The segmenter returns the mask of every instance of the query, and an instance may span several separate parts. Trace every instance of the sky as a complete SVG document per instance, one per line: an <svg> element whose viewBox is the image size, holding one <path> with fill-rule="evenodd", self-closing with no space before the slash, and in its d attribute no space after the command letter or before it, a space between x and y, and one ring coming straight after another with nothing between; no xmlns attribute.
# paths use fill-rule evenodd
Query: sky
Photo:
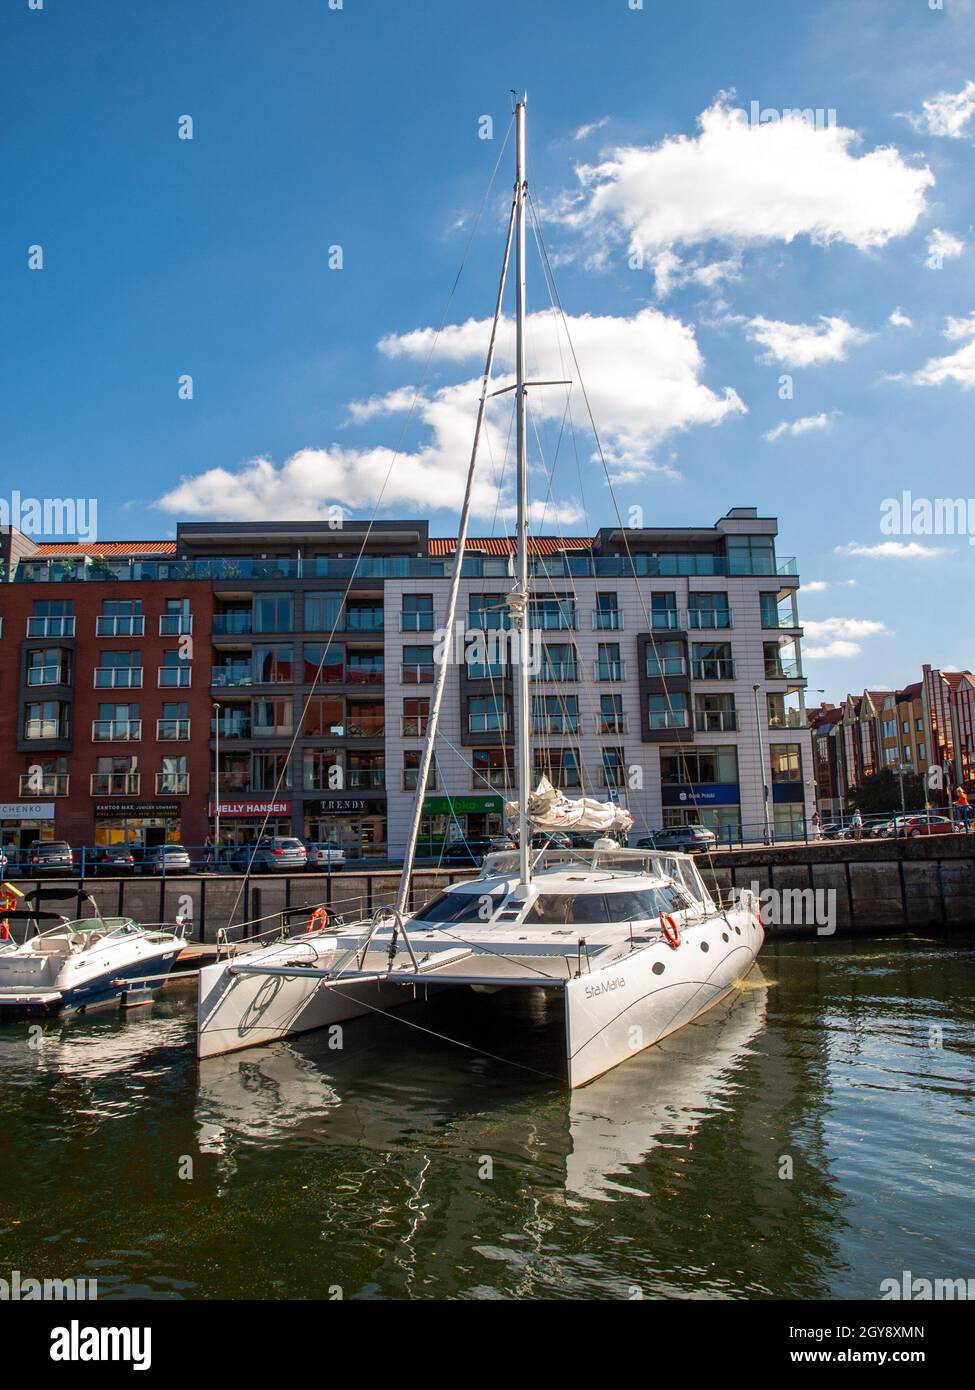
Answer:
<svg viewBox="0 0 975 1390"><path fill-rule="evenodd" d="M455 533L512 186L511 89L528 91L529 188L565 318L556 316L534 238L530 235L528 367L537 379L574 382L533 392L530 461L536 530L587 535L621 517L650 526L710 525L734 505L779 517L779 555L798 558L809 704L919 679L922 663L964 669L975 663L972 587L975 504L939 515L939 500L975 498L972 456L975 363L975 5L972 0L742 0L491 0L85 0L7 0L0 13L3 209L0 219L0 505L13 520L16 497L94 499L99 539L172 537L178 520L323 517L336 505L351 517L429 516L433 534ZM474 534L510 532L513 515L510 394L491 405L475 494ZM506 319L495 369L498 387L511 380L512 340ZM599 434L587 428L584 383Z"/></svg>

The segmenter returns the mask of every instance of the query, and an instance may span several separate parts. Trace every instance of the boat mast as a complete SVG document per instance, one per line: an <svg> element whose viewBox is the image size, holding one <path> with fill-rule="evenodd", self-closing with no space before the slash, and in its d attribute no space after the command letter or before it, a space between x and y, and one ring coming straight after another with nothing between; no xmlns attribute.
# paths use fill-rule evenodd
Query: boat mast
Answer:
<svg viewBox="0 0 975 1390"><path fill-rule="evenodd" d="M530 790L530 694L529 690L530 620L528 597L528 518L525 353L526 259L525 201L527 191L525 173L525 124L527 96L523 96L516 106L516 174L515 197L516 287L516 441L517 463L517 595L516 621L519 635L516 690L517 722L516 773L520 869L521 883L530 881L530 829L527 801Z"/></svg>

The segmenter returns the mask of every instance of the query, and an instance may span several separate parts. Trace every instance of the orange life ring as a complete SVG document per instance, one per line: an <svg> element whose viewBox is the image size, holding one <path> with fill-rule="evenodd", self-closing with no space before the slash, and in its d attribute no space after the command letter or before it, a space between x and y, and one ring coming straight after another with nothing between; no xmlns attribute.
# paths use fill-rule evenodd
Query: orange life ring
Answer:
<svg viewBox="0 0 975 1390"><path fill-rule="evenodd" d="M681 938L679 929L676 921L672 915L668 914L662 914L660 919L662 931L665 939L672 949L676 949L681 943Z"/></svg>
<svg viewBox="0 0 975 1390"><path fill-rule="evenodd" d="M327 910L323 907L317 907L309 918L307 929L308 933L325 930L328 927L330 920Z"/></svg>

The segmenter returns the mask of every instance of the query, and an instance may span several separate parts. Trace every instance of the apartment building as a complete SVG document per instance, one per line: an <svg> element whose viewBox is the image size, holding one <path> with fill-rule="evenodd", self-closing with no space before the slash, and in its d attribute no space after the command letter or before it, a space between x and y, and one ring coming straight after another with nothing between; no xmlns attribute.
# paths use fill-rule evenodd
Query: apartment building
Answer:
<svg viewBox="0 0 975 1390"><path fill-rule="evenodd" d="M201 845L220 828L221 843L249 841L259 830L339 841L353 854L394 858L405 842L437 665L447 657L448 675L434 770L424 794L423 848L450 838L501 832L504 800L512 795L514 720L508 598L514 579L514 541L506 535L467 541L455 633L442 632L457 544L415 520L373 523L181 523L174 542L33 546L17 533L4 537L6 583L0 586L0 735L10 754L0 772L4 843L52 835L87 844L165 838ZM814 774L805 714L796 564L776 554L777 522L737 507L709 528L601 529L595 537L536 537L531 544L532 730L534 769L571 793L618 799L634 813L637 833L698 819L725 835L769 825L779 834L798 834L814 804Z"/></svg>

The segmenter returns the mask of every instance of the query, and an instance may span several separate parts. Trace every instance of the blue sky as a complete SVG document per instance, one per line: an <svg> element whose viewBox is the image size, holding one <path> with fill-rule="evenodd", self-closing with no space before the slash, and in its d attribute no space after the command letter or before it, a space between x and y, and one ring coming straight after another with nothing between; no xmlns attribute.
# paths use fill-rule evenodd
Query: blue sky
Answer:
<svg viewBox="0 0 975 1390"><path fill-rule="evenodd" d="M381 515L430 514L435 533L451 532L511 180L510 145L447 312L448 329L428 366L429 330L438 326L503 138L510 87L529 90L530 182L613 470L619 507L639 506L648 525L711 523L732 505L752 504L780 518L780 554L799 556L810 685L833 697L917 678L922 660L944 667L972 665L972 550L966 536L887 535L880 531L881 501L907 488L918 499L975 495L970 456L975 385L975 9L969 0L782 4L778 0L535 0L531 5L345 0L10 0L0 18L5 210L0 229L3 494L97 497L100 538L168 536L178 518L306 514L336 502L367 516L388 474ZM582 430L555 457L565 396L538 397L534 493L549 496L573 533L615 518ZM475 531L507 530L510 474L485 469ZM819 107L824 129L791 119L753 127L730 114ZM533 323L535 368L552 366L557 350L551 322ZM508 419L499 405L487 465L504 455ZM547 306L537 262L528 267L535 311ZM27 247L43 246L43 271L27 270ZM179 117L193 116L193 140L177 139ZM178 399L178 378L192 374L193 400ZM480 117L494 118L494 140L478 139ZM342 246L342 270L329 269L329 246ZM793 377L793 399L780 399L780 377ZM552 502L541 529L559 529Z"/></svg>

